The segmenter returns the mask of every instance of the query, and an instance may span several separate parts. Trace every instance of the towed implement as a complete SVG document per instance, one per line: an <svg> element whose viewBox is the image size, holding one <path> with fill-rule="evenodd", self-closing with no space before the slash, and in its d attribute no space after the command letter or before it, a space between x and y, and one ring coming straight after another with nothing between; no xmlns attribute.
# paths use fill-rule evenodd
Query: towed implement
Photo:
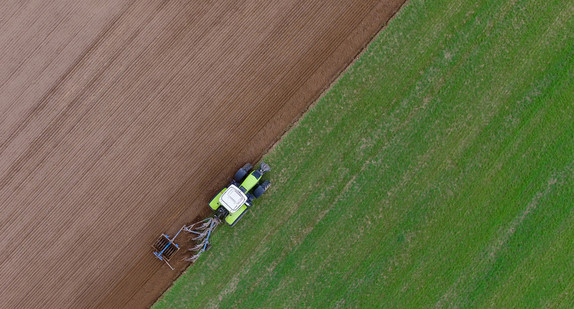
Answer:
<svg viewBox="0 0 574 309"><path fill-rule="evenodd" d="M187 233L192 234L192 240L196 243L188 250L193 252L193 256L183 259L190 262L195 262L203 252L207 251L211 246L209 239L212 233L222 221L233 227L249 209L252 205L255 199L259 198L271 185L269 180L262 181L263 175L271 170L267 163L261 162L259 169L253 170L253 166L247 163L237 171L229 184L218 192L218 194L208 203L213 212L212 216L195 223L188 225L184 225L171 239L167 234L162 234L156 241L153 246L154 250L154 255L160 260L165 262L172 270L174 269L169 263L170 258L180 249L179 245L175 243L175 239L182 231Z"/></svg>

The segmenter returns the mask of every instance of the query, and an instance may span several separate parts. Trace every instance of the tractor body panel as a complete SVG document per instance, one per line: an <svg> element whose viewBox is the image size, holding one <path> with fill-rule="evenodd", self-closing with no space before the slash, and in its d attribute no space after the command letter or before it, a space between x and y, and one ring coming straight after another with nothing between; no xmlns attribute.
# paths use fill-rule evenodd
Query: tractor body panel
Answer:
<svg viewBox="0 0 574 309"><path fill-rule="evenodd" d="M258 183L262 176L262 175L258 170L251 172L242 183L241 186L245 191L243 192L247 192L254 188Z"/></svg>
<svg viewBox="0 0 574 309"><path fill-rule="evenodd" d="M224 188L209 202L209 206L214 210L217 210L221 205L219 201L219 200L221 196L227 189L228 188Z"/></svg>
<svg viewBox="0 0 574 309"><path fill-rule="evenodd" d="M247 210L247 206L245 205L243 205L239 210L233 213L231 213L225 217L225 222L229 225L233 226L241 217Z"/></svg>

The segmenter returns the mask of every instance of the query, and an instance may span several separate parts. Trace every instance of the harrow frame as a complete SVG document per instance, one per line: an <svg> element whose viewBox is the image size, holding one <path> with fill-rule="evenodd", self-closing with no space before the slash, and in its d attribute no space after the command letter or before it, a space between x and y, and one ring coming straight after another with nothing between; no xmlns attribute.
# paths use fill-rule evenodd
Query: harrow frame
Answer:
<svg viewBox="0 0 574 309"><path fill-rule="evenodd" d="M157 251L152 252L159 260L163 261L167 264L170 269L174 270L174 269L169 262L169 259L181 248L174 242L178 235L180 234L184 227L182 227L175 235L172 239L167 234L161 234L152 247Z"/></svg>

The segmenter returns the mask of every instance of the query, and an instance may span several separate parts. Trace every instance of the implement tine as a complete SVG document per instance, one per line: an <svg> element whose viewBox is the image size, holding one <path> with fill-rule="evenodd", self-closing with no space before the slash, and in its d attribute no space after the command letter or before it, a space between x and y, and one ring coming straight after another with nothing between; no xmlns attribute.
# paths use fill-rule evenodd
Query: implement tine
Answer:
<svg viewBox="0 0 574 309"><path fill-rule="evenodd" d="M211 218L207 218L189 225L186 225L182 228L186 231L190 232L196 229L196 225L197 226L201 224L202 224L202 226L209 222Z"/></svg>
<svg viewBox="0 0 574 309"><path fill-rule="evenodd" d="M214 220L216 220L213 218L209 218L202 220L192 224L184 226L183 229L188 232L196 234L200 233L209 228Z"/></svg>
<svg viewBox="0 0 574 309"><path fill-rule="evenodd" d="M196 254L188 258L184 259L185 261L192 262L192 263L196 261L199 257L201 254L202 253L197 253L199 254Z"/></svg>
<svg viewBox="0 0 574 309"><path fill-rule="evenodd" d="M187 250L196 253L188 258L183 259L189 262L195 262L199 258L202 253L208 249L210 245L209 240L211 234L221 221L217 218L213 217L210 217L195 223L183 227L183 230L190 233L197 235L191 239L197 243L193 247Z"/></svg>
<svg viewBox="0 0 574 309"><path fill-rule="evenodd" d="M198 251L202 250L204 246L207 241L208 240L205 240L199 243L195 246L189 249L189 251Z"/></svg>
<svg viewBox="0 0 574 309"><path fill-rule="evenodd" d="M207 236L209 231L205 231L203 232L197 236L191 239L196 240L202 240Z"/></svg>
<svg viewBox="0 0 574 309"><path fill-rule="evenodd" d="M208 221L207 221L197 228L197 230L203 230L207 229L210 225L211 224L211 220L210 220Z"/></svg>

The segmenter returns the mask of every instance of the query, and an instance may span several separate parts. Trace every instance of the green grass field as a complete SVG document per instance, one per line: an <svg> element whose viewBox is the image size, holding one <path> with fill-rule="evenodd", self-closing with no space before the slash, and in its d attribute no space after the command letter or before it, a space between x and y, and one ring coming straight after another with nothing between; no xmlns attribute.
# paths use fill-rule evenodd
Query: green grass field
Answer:
<svg viewBox="0 0 574 309"><path fill-rule="evenodd" d="M191 267L157 303L154 308L220 308L445 307L574 307L574 1L537 1L413 0L407 5L336 84L264 159L275 168L269 175L274 185L235 228L220 226L213 238L213 248Z"/></svg>

